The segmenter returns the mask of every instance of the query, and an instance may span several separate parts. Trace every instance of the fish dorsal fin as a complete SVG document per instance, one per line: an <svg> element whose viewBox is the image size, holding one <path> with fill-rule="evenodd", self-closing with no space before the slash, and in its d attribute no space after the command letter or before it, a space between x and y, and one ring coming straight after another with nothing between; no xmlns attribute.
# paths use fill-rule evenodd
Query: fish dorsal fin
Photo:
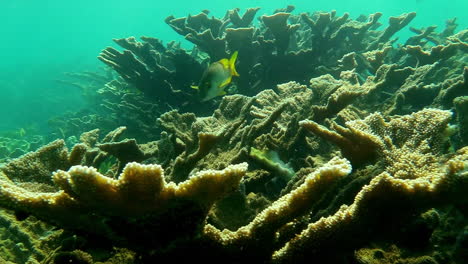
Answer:
<svg viewBox="0 0 468 264"><path fill-rule="evenodd" d="M235 51L231 56L231 58L229 60L229 67L231 74L231 75L236 76L240 76L237 72L235 68L235 65L238 54L238 51Z"/></svg>
<svg viewBox="0 0 468 264"><path fill-rule="evenodd" d="M230 65L229 63L231 62L227 59L225 58L220 60L219 59L218 63L222 64L224 69L229 69Z"/></svg>

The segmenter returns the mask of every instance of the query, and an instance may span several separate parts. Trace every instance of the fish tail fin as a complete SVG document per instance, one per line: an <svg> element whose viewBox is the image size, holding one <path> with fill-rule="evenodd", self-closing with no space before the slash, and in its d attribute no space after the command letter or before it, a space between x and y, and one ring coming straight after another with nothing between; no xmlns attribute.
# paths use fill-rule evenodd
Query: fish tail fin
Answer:
<svg viewBox="0 0 468 264"><path fill-rule="evenodd" d="M236 70L235 67L236 60L238 55L238 51L235 51L231 56L231 58L229 60L229 65L230 71L232 76L240 76Z"/></svg>

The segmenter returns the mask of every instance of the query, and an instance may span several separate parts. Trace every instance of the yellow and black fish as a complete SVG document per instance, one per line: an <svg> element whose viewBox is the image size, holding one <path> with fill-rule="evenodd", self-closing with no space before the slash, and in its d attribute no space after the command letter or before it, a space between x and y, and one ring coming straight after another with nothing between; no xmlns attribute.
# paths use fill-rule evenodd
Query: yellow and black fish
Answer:
<svg viewBox="0 0 468 264"><path fill-rule="evenodd" d="M231 83L232 76L239 76L235 68L235 63L239 52L235 51L229 60L225 58L213 63L207 68L203 74L198 86L192 86L192 88L197 89L200 100L203 102L207 101L217 96L221 96L226 94L224 88Z"/></svg>

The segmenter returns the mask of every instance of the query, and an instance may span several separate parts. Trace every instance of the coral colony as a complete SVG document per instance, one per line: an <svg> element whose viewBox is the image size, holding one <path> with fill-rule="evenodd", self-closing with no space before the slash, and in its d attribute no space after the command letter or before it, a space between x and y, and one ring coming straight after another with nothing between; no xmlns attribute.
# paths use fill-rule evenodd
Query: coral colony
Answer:
<svg viewBox="0 0 468 264"><path fill-rule="evenodd" d="M460 263L468 259L466 222L468 195L468 106L468 30L456 31L456 19L447 21L447 27L439 33L434 27L411 29L413 35L405 41L394 36L417 16L413 12L390 18L384 27L380 22L381 12L353 19L347 14L340 16L333 12L297 13L290 7L257 17L258 8L229 10L223 18L211 17L208 11L180 18L168 17L166 23L195 46L185 50L176 42L166 43L151 37L115 39L123 52L107 46L98 57L116 73L104 74L75 74L84 95L97 106L90 112L76 111L50 121L57 139L42 147L25 147L22 153L8 159L13 150L3 147L4 163L0 169L0 205L5 209L0 216L0 263L170 263L185 263L190 260L217 263ZM191 86L203 85L202 76L224 90L203 101ZM235 52L238 58L230 61L239 76L223 70L220 62L216 74L206 77L203 72L214 63L231 58Z"/></svg>

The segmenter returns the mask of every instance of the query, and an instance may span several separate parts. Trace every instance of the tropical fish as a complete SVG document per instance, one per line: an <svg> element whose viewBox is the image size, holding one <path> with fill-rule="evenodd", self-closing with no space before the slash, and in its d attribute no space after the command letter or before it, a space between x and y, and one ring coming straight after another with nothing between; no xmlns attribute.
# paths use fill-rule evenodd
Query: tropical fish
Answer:
<svg viewBox="0 0 468 264"><path fill-rule="evenodd" d="M211 64L205 71L202 76L198 86L190 86L193 88L198 90L198 95L201 101L204 102L209 100L217 96L222 96L226 94L224 88L231 83L232 76L239 76L235 68L235 64L237 57L238 53L236 50L229 59L225 58Z"/></svg>
<svg viewBox="0 0 468 264"><path fill-rule="evenodd" d="M24 137L26 134L26 130L24 128L20 128L18 131L18 135L21 137Z"/></svg>

